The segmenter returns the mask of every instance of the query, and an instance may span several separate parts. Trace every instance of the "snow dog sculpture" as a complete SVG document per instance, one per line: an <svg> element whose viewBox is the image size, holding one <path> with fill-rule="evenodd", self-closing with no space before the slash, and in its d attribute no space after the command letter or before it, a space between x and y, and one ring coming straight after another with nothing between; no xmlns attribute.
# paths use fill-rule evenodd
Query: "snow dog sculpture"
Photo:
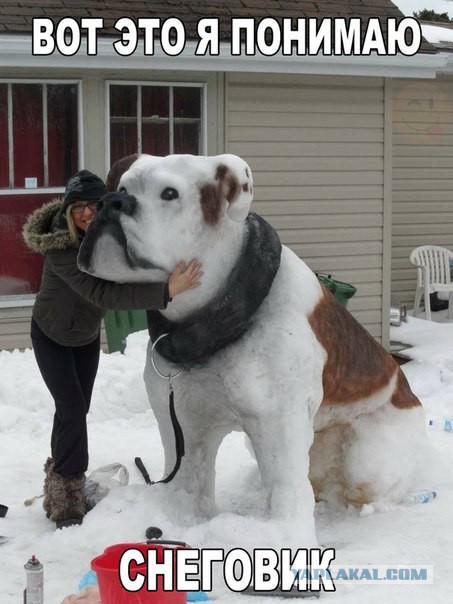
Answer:
<svg viewBox="0 0 453 604"><path fill-rule="evenodd" d="M269 515L296 537L299 548L315 545L314 499L360 504L376 501L398 502L411 487L422 461L426 435L424 410L411 390L399 365L320 283L304 262L280 242L276 232L259 216L249 211L254 191L250 166L239 157L227 154L210 157L179 155L160 157L145 155L125 157L114 165L107 178L111 193L104 197L80 249L79 266L88 273L119 282L165 280L180 258L201 260L204 273L201 286L176 297L164 311L151 313L152 337L169 332L156 344L158 363L175 373L182 365L186 368L174 383L177 414L185 437L185 456L171 486L189 492L195 515L210 515L214 510L216 453L225 435L234 430L243 430L250 439L268 498ZM157 418L165 452L167 474L175 464L175 438L169 415L167 385L152 369L149 349L145 379L151 405Z"/></svg>

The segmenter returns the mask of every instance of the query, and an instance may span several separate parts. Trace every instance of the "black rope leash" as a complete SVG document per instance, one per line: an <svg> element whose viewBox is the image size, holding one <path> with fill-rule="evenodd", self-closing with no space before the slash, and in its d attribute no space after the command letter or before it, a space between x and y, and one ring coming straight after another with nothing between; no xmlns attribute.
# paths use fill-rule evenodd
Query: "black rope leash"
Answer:
<svg viewBox="0 0 453 604"><path fill-rule="evenodd" d="M185 448L184 435L176 414L175 408L174 393L172 382L173 379L180 375L183 370L183 367L173 376L161 373L154 361L154 352L157 342L168 334L164 333L153 344L151 352L151 359L153 367L156 372L161 377L168 380L169 407L169 411L175 438L176 461L172 471L164 478L158 481L152 481L141 458L135 456L135 463L140 472L145 480L146 484L151 485L162 483L168 483L174 478L180 467L182 459L185 453Z"/></svg>
<svg viewBox="0 0 453 604"><path fill-rule="evenodd" d="M171 378L169 378L169 409L175 438L176 460L175 465L171 473L165 478L157 482L168 483L173 479L180 467L182 459L185 453L185 445L183 432L176 415L174 400L174 390L171 382Z"/></svg>

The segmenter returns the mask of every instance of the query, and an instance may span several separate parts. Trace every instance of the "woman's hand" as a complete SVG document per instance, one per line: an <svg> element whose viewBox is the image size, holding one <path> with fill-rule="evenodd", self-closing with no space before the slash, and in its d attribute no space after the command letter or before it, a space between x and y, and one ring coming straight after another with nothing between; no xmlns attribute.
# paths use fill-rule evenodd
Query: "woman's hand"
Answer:
<svg viewBox="0 0 453 604"><path fill-rule="evenodd" d="M203 274L201 270L201 263L194 259L188 265L183 261L179 262L169 278L168 283L169 297L172 298L181 293L189 289L195 288L199 286L201 282L200 280Z"/></svg>

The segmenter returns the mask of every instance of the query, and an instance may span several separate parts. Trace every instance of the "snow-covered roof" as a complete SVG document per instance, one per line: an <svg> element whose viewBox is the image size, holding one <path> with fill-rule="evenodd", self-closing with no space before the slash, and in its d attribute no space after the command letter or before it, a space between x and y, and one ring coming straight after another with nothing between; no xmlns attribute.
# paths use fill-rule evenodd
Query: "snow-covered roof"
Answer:
<svg viewBox="0 0 453 604"><path fill-rule="evenodd" d="M443 23L430 23L422 22L421 25L424 38L435 47L440 50L453 52L453 24Z"/></svg>

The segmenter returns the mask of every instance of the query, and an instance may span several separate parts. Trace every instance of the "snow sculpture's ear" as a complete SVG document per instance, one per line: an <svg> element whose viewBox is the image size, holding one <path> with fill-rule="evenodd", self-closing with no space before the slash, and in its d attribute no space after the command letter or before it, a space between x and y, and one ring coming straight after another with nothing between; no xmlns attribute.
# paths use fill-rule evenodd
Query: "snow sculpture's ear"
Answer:
<svg viewBox="0 0 453 604"><path fill-rule="evenodd" d="M113 192L117 190L121 177L140 156L136 153L124 157L116 161L110 169L106 181L106 186L109 191Z"/></svg>
<svg viewBox="0 0 453 604"><path fill-rule="evenodd" d="M242 222L248 215L253 197L253 181L251 169L246 162L237 156L229 154L225 154L207 159L213 160L213 168L214 184L211 182L204 184L200 187L200 198L203 215L207 223L213 225L217 223L225 210L229 218L236 222Z"/></svg>

